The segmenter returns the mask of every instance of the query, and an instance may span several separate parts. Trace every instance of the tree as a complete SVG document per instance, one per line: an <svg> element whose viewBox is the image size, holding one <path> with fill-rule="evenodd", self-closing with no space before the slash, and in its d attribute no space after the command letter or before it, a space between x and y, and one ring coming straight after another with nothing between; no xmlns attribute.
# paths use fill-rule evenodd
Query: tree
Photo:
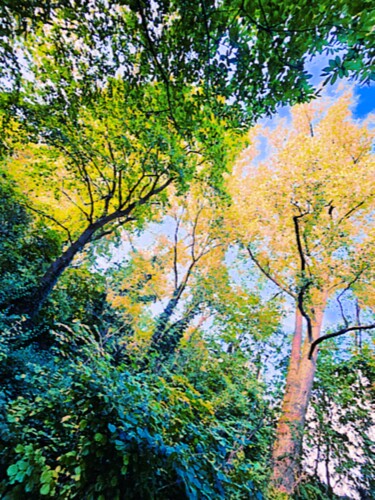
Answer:
<svg viewBox="0 0 375 500"><path fill-rule="evenodd" d="M147 356L151 355L164 360L173 356L184 334L194 319L200 316L204 318L207 305L206 288L201 284L202 276L211 275L214 269L224 267L225 243L226 234L217 215L219 208L224 202L211 191L206 190L204 198L201 185L196 183L191 186L189 193L183 196L171 195L168 208L162 220L161 234L153 237L152 243L146 250L133 243L129 261L119 272L115 272L112 279L113 289L109 296L114 306L121 308L129 315L129 321L135 324L135 328L142 323L141 319L149 305L153 304L159 313L149 316L147 342L143 347L147 352ZM209 191L212 196L206 196Z"/></svg>
<svg viewBox="0 0 375 500"><path fill-rule="evenodd" d="M217 215L220 199L215 201L214 192L207 198L207 190L204 198L200 187L196 186L184 200L175 199L168 216L173 219L174 229L169 255L171 259L169 270L172 274L173 283L171 295L161 314L157 317L151 341L150 349L156 351L160 357L169 356L174 353L185 331L194 318L204 311L206 304L205 290L201 287L200 280L201 276L211 272L215 268L221 267L224 257L226 234ZM175 321L176 313L183 302L185 302L183 315Z"/></svg>
<svg viewBox="0 0 375 500"><path fill-rule="evenodd" d="M201 128L192 139L184 138L162 114L145 112L146 108L162 108L166 98L164 88L156 84L151 84L142 89L137 88L133 90L121 81L114 80L104 89L97 93L95 103L81 104L72 120L62 120L61 114L51 112L42 122L39 136L46 144L31 146L4 162L4 170L20 184L28 197L28 208L61 232L65 241L65 249L46 271L39 284L28 299L16 304L10 305L13 312L27 314L33 318L52 290L60 276L73 259L91 241L99 239L125 224L141 227L144 222L154 215L156 208L160 210L167 199L167 187L173 184L181 193L185 190L194 176L219 187L219 180L215 180L217 172L224 168L230 151L229 146L218 152L218 144L224 145L231 135L220 122L205 109L195 116ZM142 96L143 109L136 109ZM205 136L204 145L199 142L199 135ZM185 95L186 102L189 107L189 95Z"/></svg>
<svg viewBox="0 0 375 500"><path fill-rule="evenodd" d="M298 476L301 452L301 441L316 368L318 347L324 340L340 337L350 331L373 329L375 324L351 325L345 315L343 327L326 334L322 333L323 316L330 298L342 298L343 294L364 295L373 282L374 276L370 266L373 253L374 179L374 158L371 152L372 134L370 129L353 121L349 109L352 99L350 92L344 94L334 104L316 103L295 107L292 112L292 126L283 123L267 134L274 149L268 163L255 166L247 165L245 160L232 182L233 204L230 225L239 229L234 234L244 247L254 265L276 286L292 299L295 305L296 320L284 397L273 453L273 484L281 491L292 493ZM303 321L307 327L303 335Z"/></svg>

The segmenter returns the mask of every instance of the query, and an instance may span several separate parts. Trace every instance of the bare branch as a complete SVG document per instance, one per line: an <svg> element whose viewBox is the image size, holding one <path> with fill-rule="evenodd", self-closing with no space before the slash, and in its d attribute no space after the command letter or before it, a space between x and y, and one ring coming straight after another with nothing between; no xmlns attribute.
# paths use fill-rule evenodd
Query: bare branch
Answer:
<svg viewBox="0 0 375 500"><path fill-rule="evenodd" d="M361 319L360 317L361 309L358 298L356 301L356 318L357 326L361 326ZM359 349L362 349L362 342L361 333L359 332L357 336L356 334L356 342Z"/></svg>
<svg viewBox="0 0 375 500"><path fill-rule="evenodd" d="M156 187L156 186L159 179L158 177L153 184L152 188L150 190L146 195L139 199L139 201L135 204L138 205L142 205L146 203L151 197L157 194L158 194L168 187L175 179L174 177L171 177L168 179L162 184L158 187Z"/></svg>
<svg viewBox="0 0 375 500"><path fill-rule="evenodd" d="M135 221L136 219L137 218L128 216L122 220L118 220L115 226L96 234L91 240L92 241L96 241L107 235L111 234L115 230L129 222Z"/></svg>
<svg viewBox="0 0 375 500"><path fill-rule="evenodd" d="M83 179L87 187L87 189L89 196L90 202L90 206L89 219L92 224L93 221L93 217L94 213L95 203L93 195L92 188L93 183L87 169L85 164L82 161L81 167L83 174Z"/></svg>
<svg viewBox="0 0 375 500"><path fill-rule="evenodd" d="M344 220L348 218L359 208L366 202L366 199L360 202L349 210L345 215L341 217L337 224L338 225L340 225Z"/></svg>
<svg viewBox="0 0 375 500"><path fill-rule="evenodd" d="M364 326L360 326L360 325L344 328L336 332L324 335L320 337L311 343L308 359L311 359L315 349L317 345L326 340L340 336L348 332L353 331L361 331L366 330L375 329L375 323L373 324Z"/></svg>
<svg viewBox="0 0 375 500"><path fill-rule="evenodd" d="M300 259L301 269L302 272L304 273L306 270L307 265L303 249L299 225L299 219L308 214L306 213L301 214L297 216L293 216L297 246Z"/></svg>
<svg viewBox="0 0 375 500"><path fill-rule="evenodd" d="M144 12L142 2L138 0L138 10L140 15L141 21L148 44L148 50L150 50L156 65L164 82L166 90L169 112L170 117L174 124L177 130L180 131L180 127L174 116L173 112L173 108L170 89L170 79L168 74L166 74L164 69L158 58L155 41L151 37L148 28L147 24L147 20Z"/></svg>
<svg viewBox="0 0 375 500"><path fill-rule="evenodd" d="M175 218L176 224L176 226L174 234L174 240L173 257L174 279L175 287L175 291L178 287L178 247L177 249L178 243L178 238L179 228L184 210L184 208L183 208L181 216Z"/></svg>
<svg viewBox="0 0 375 500"><path fill-rule="evenodd" d="M345 315L343 307L341 300L340 300L343 295L346 291L348 289L344 289L337 297L337 301L339 305L340 310L343 321L344 321L345 327L348 327L349 325L349 323Z"/></svg>
<svg viewBox="0 0 375 500"><path fill-rule="evenodd" d="M85 217L90 224L91 222L90 217L88 213L77 203L73 200L69 194L63 190L62 189L62 194L75 206L76 206Z"/></svg>
<svg viewBox="0 0 375 500"><path fill-rule="evenodd" d="M251 259L256 265L261 272L279 288L290 296L295 299L296 297L294 293L289 290L285 287L277 280L263 267L255 256L252 252L249 246L246 246L247 250Z"/></svg>
<svg viewBox="0 0 375 500"><path fill-rule="evenodd" d="M350 288L354 283L356 283L362 274L368 266L364 266L355 276L347 285L344 289L337 297L337 301L339 305L341 313L341 315L345 324L345 328L349 326L349 324L346 317L344 313L343 307L340 299Z"/></svg>
<svg viewBox="0 0 375 500"><path fill-rule="evenodd" d="M361 326L360 314L361 310L358 299L356 301L356 317L357 325L360 326Z"/></svg>
<svg viewBox="0 0 375 500"><path fill-rule="evenodd" d="M118 184L117 182L118 188L118 206L121 207L122 205L122 169L119 170L118 179Z"/></svg>
<svg viewBox="0 0 375 500"><path fill-rule="evenodd" d="M196 260L195 254L196 238L196 234L198 223L199 218L202 212L204 207L202 205L197 212L194 220L193 227L192 236L191 253L192 259L194 263Z"/></svg>
<svg viewBox="0 0 375 500"><path fill-rule="evenodd" d="M132 187L133 188L129 189L128 194L125 200L123 202L121 197L121 203L118 207L119 210L123 208L129 203L131 202L132 195L133 195L135 191L139 186L144 179L145 178L145 174L143 172L142 174ZM119 198L119 202L120 204L120 196Z"/></svg>
<svg viewBox="0 0 375 500"><path fill-rule="evenodd" d="M301 313L305 319L307 323L307 332L309 341L312 342L312 322L310 317L307 313L304 307L304 301L305 295L308 289L312 284L311 278L304 283L300 289L297 296L298 307ZM299 219L307 215L307 212L303 213L301 211L300 215L293 217L297 246L298 251L300 259L300 264L302 277L306 279L305 274L307 265L303 249L300 232L299 223Z"/></svg>
<svg viewBox="0 0 375 500"><path fill-rule="evenodd" d="M306 110L305 111L304 113L308 122L310 131L310 135L313 139L314 135L314 131L313 127L312 122Z"/></svg>

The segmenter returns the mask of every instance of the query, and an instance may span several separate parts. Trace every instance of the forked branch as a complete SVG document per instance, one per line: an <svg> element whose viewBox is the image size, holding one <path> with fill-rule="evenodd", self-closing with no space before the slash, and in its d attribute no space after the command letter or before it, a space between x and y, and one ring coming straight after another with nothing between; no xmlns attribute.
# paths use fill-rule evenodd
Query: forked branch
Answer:
<svg viewBox="0 0 375 500"><path fill-rule="evenodd" d="M304 307L304 301L305 295L308 289L312 283L310 278L300 289L297 297L298 307L302 315L305 319L307 323L307 333L309 341L312 342L312 322L310 317L307 313ZM299 223L299 219L303 217L309 213L305 212L293 217L297 246L298 251L300 259L300 265L302 276L305 277L307 265L306 260L303 249L302 241L300 231Z"/></svg>

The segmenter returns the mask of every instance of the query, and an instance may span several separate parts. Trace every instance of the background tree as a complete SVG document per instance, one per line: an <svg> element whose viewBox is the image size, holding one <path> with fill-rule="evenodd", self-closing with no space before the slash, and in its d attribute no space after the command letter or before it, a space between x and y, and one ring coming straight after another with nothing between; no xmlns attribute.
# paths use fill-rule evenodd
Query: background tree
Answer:
<svg viewBox="0 0 375 500"><path fill-rule="evenodd" d="M226 261L228 245L228 232L223 224L222 210L227 207L227 203L213 196L203 198L200 185L195 185L185 197L171 197L171 205L160 225L152 225L139 242L131 238L132 251L111 271L109 299L114 307L120 311L129 326L129 337L123 340L123 346L129 353L134 347L137 357L144 355L148 360L155 358L156 363L169 362L179 357L179 351L197 335L219 343L221 351L228 344L231 352L241 350L244 356L247 349L250 359L257 343L258 352L261 344L277 329L280 319L279 302L262 300L258 289L249 287L241 280L235 278L237 270L232 277L232 270Z"/></svg>
<svg viewBox="0 0 375 500"><path fill-rule="evenodd" d="M333 496L333 492L344 494L349 490L357 493L361 499L371 498L374 462L371 446L374 421L373 414L373 388L371 384L373 377L373 363L369 341L364 341L360 350L352 334L352 339L348 339L349 360L346 352L346 360L338 347L322 352L319 358L317 375L314 383L310 407L307 418L308 431L305 436L305 464L310 474L322 478L326 485L326 494Z"/></svg>

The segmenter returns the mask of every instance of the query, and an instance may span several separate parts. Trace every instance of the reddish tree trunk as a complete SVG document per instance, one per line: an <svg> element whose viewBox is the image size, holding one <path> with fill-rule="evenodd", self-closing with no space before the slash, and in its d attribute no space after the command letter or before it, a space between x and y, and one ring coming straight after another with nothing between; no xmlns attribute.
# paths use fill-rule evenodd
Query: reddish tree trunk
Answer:
<svg viewBox="0 0 375 500"><path fill-rule="evenodd" d="M311 360L308 359L310 343L307 337L302 344L302 315L297 308L296 315L296 323L291 355L280 419L279 419L273 451L273 467L272 484L277 490L289 494L293 493L300 470L303 432L306 414L310 398L316 367L317 349ZM325 301L315 311L314 319L312 317L312 334L314 340L320 336L322 321L324 313Z"/></svg>

